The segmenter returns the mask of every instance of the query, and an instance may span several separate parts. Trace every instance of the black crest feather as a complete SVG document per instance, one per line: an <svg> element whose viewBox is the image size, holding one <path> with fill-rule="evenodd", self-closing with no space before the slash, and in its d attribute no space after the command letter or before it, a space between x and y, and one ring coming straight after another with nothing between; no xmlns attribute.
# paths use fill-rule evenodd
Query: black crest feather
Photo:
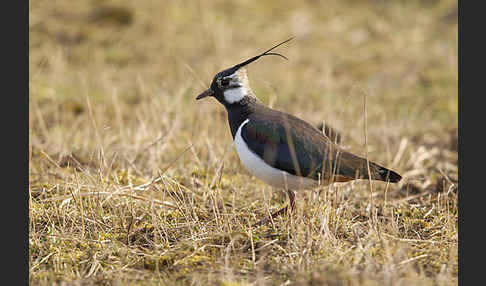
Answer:
<svg viewBox="0 0 486 286"><path fill-rule="evenodd" d="M287 60L289 59L281 54L273 52L269 52L271 51L285 43L286 43L292 40L295 37L292 37L278 44L259 55L253 57L239 64L235 65L232 69L236 69L236 70L253 62L259 59L260 57L265 56L273 55L275 56L279 56Z"/></svg>

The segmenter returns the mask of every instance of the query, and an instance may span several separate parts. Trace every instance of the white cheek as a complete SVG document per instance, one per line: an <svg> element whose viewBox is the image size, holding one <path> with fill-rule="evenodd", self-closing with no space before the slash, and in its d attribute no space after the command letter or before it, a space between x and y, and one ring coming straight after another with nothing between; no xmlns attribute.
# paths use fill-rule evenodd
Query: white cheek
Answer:
<svg viewBox="0 0 486 286"><path fill-rule="evenodd" d="M234 88L224 91L224 95L225 101L229 103L230 104L237 102L243 99L248 92L246 88L244 87L237 87L239 88Z"/></svg>

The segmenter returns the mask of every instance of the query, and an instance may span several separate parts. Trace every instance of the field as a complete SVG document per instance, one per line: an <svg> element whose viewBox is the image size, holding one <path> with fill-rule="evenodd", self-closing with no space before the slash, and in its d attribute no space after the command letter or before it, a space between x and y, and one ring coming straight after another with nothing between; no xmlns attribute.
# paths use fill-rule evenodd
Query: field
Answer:
<svg viewBox="0 0 486 286"><path fill-rule="evenodd" d="M457 1L374 1L370 0L316 1L98 1L30 0L29 5L29 281L34 285L458 285L458 31ZM267 105L295 115L317 126L324 122L339 131L343 148L397 171L404 177L398 184L361 180L297 192L297 211L256 229L249 226L288 202L284 193L253 177L242 166L233 146L224 107L213 99L195 100L218 72L251 57L294 35L294 40L276 50L289 58L265 57L247 67L253 92Z"/></svg>

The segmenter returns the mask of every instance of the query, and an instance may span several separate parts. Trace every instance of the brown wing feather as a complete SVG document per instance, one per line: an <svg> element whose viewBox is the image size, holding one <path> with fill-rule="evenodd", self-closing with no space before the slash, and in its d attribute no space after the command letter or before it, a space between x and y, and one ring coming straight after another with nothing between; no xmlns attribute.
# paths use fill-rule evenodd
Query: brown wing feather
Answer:
<svg viewBox="0 0 486 286"><path fill-rule="evenodd" d="M279 154L285 156L272 156L272 161L266 163L271 163L279 168L292 174L324 180L345 181L356 179L368 179L368 173L367 160L344 150L334 143L315 127L300 119L289 114L267 108L266 112L256 112L251 115L247 133L241 135L255 137L259 135L259 140L252 140L251 149L265 158L265 154ZM371 179L385 181L397 182L401 179L400 175L375 163L369 161Z"/></svg>

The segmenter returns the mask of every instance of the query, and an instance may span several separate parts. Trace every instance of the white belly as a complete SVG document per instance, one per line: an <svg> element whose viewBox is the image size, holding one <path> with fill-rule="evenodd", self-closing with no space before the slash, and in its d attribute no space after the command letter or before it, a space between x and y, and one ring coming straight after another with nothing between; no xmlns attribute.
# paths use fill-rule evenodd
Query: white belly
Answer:
<svg viewBox="0 0 486 286"><path fill-rule="evenodd" d="M294 190L315 186L319 183L315 180L308 178L296 176L284 171L274 168L266 163L249 149L247 145L244 141L241 135L241 130L244 125L250 121L247 118L239 127L236 133L234 141L236 150L242 163L252 175L275 187L286 188Z"/></svg>

